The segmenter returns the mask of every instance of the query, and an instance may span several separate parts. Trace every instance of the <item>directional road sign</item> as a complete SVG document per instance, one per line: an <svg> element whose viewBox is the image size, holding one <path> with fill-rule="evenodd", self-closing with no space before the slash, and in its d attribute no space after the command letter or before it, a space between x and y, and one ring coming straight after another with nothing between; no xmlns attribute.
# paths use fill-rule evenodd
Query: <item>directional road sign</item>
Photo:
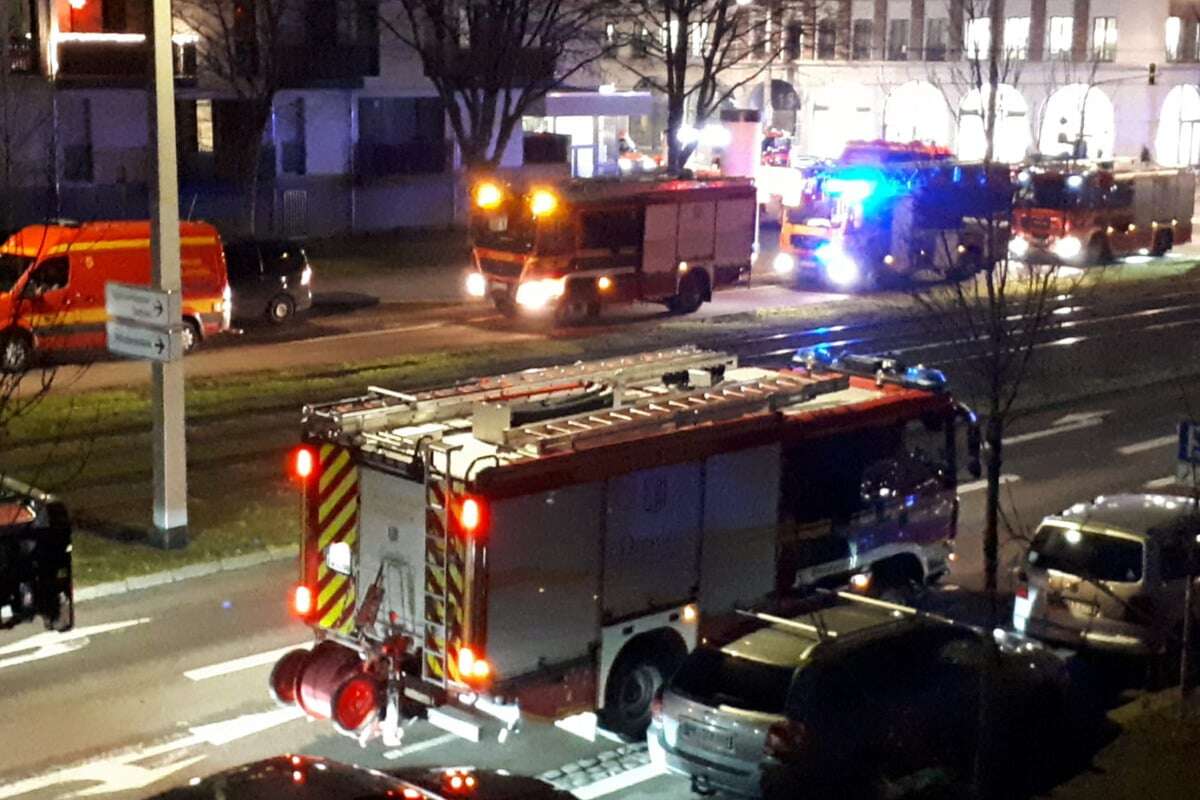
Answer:
<svg viewBox="0 0 1200 800"><path fill-rule="evenodd" d="M108 281L106 285L106 311L109 316L139 323L148 326L166 328L180 320L180 306L181 302L179 293L159 290L148 287Z"/></svg>
<svg viewBox="0 0 1200 800"><path fill-rule="evenodd" d="M169 329L149 327L111 318L106 324L108 348L113 353L141 359L162 362L168 362L181 358L183 353L182 326Z"/></svg>

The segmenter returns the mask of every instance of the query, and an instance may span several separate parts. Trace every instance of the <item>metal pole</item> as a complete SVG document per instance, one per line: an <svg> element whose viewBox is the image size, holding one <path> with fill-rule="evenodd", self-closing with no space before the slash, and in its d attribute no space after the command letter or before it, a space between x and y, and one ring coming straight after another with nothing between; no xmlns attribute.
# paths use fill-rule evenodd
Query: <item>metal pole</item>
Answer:
<svg viewBox="0 0 1200 800"><path fill-rule="evenodd" d="M153 286L160 290L177 293L181 291L179 218L172 40L172 13L170 0L153 0L152 44L152 98L150 116L155 148L154 175L151 192L151 245ZM152 399L154 478L154 526L150 539L156 546L169 549L186 547L187 541L187 497L183 362L178 359L164 363L152 362ZM182 318L168 320L171 327L181 327Z"/></svg>

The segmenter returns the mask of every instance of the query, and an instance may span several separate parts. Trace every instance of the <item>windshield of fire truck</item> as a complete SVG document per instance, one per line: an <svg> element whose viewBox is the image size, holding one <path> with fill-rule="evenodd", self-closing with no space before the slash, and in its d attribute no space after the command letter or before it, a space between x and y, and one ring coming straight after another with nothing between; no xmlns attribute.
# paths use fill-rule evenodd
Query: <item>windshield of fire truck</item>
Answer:
<svg viewBox="0 0 1200 800"><path fill-rule="evenodd" d="M1028 208L1057 209L1062 210L1078 207L1083 196L1082 182L1070 180L1068 176L1058 175L1037 175L1022 183L1017 196L1017 206Z"/></svg>
<svg viewBox="0 0 1200 800"><path fill-rule="evenodd" d="M35 260L33 257L3 252L0 256L0 292L6 292L11 291L16 282Z"/></svg>
<svg viewBox="0 0 1200 800"><path fill-rule="evenodd" d="M547 217L535 218L524 209L519 210L510 204L491 211L474 214L471 227L473 243L478 247L509 252L529 253L535 251L544 255L562 253L573 245L574 229L568 214L555 214Z"/></svg>

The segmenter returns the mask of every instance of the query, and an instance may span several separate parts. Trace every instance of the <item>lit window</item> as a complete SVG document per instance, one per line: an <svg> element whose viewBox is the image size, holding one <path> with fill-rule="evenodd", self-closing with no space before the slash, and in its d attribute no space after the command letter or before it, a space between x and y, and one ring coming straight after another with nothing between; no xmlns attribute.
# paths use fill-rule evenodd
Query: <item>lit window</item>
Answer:
<svg viewBox="0 0 1200 800"><path fill-rule="evenodd" d="M1117 21L1115 17L1095 17L1093 21L1092 52L1093 59L1099 61L1111 61L1115 60L1117 41Z"/></svg>
<svg viewBox="0 0 1200 800"><path fill-rule="evenodd" d="M212 153L214 146L212 103L211 99L201 99L196 101L196 130L197 150L201 153Z"/></svg>
<svg viewBox="0 0 1200 800"><path fill-rule="evenodd" d="M709 24L706 20L705 22L693 23L691 33L692 54L698 58L704 55L709 33Z"/></svg>
<svg viewBox="0 0 1200 800"><path fill-rule="evenodd" d="M1050 19L1049 28L1049 53L1051 57L1069 57L1073 51L1074 21L1073 17L1065 16L1057 16Z"/></svg>
<svg viewBox="0 0 1200 800"><path fill-rule="evenodd" d="M1178 61L1180 58L1182 35L1182 18L1177 16L1172 16L1167 18L1165 28L1166 57L1168 61Z"/></svg>
<svg viewBox="0 0 1200 800"><path fill-rule="evenodd" d="M989 18L977 18L968 20L967 24L966 35L967 54L968 58L977 59L988 57L990 51L991 31Z"/></svg>
<svg viewBox="0 0 1200 800"><path fill-rule="evenodd" d="M1005 51L1009 58L1016 59L1023 59L1027 57L1030 26L1030 17L1010 17L1005 20L1004 41Z"/></svg>
<svg viewBox="0 0 1200 800"><path fill-rule="evenodd" d="M663 47L669 51L673 51L677 44L679 37L679 23L677 19L671 19L661 30L661 39Z"/></svg>

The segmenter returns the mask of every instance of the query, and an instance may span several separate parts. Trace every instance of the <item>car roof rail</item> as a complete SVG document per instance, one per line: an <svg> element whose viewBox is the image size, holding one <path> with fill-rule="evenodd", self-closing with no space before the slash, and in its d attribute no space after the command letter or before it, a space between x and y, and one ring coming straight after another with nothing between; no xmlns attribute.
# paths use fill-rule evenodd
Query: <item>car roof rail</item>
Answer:
<svg viewBox="0 0 1200 800"><path fill-rule="evenodd" d="M844 600L885 609L904 615L924 619L958 627L974 627L945 616L898 603L842 590L832 590L817 588L818 593L836 596Z"/></svg>
<svg viewBox="0 0 1200 800"><path fill-rule="evenodd" d="M838 633L823 625L814 625L783 617L765 612L736 609L739 615L757 619L770 624L805 633L816 635L820 641L824 641L837 638Z"/></svg>

